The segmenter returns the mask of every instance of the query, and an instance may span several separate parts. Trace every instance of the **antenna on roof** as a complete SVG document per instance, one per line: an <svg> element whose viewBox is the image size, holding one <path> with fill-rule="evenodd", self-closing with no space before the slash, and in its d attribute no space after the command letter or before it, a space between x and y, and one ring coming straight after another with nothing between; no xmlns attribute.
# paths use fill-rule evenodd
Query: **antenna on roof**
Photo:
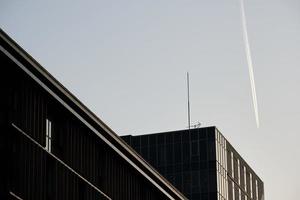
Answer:
<svg viewBox="0 0 300 200"><path fill-rule="evenodd" d="M188 111L188 129L190 130L191 127L190 122L190 98L189 83L189 72L187 72L187 99L188 103L187 101Z"/></svg>

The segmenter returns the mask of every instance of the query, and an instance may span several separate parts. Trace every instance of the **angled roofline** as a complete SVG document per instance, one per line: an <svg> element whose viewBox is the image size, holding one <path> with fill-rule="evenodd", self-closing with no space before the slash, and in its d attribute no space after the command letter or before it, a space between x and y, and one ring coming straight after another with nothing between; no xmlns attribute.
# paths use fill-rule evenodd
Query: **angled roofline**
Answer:
<svg viewBox="0 0 300 200"><path fill-rule="evenodd" d="M49 93L61 103L97 135L132 166L161 191L171 199L188 199L179 191L161 175L138 154L125 142L108 126L90 110L76 97L57 80L30 55L22 48L0 28L0 50L12 59L22 69L45 89Z"/></svg>

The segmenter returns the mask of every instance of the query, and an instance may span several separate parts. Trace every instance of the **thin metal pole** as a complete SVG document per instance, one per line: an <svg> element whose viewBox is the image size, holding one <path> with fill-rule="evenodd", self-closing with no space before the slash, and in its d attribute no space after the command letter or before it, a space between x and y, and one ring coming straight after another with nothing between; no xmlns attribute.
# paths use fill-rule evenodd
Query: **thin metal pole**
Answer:
<svg viewBox="0 0 300 200"><path fill-rule="evenodd" d="M188 127L190 130L190 93L189 89L190 91L189 86L189 72L187 72L187 93L188 97L187 95L188 101Z"/></svg>

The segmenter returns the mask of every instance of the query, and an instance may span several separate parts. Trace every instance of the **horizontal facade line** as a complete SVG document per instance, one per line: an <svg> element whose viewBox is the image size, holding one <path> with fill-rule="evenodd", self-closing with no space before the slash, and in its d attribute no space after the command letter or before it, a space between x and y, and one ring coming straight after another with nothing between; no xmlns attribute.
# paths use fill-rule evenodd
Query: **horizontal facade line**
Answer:
<svg viewBox="0 0 300 200"><path fill-rule="evenodd" d="M24 200L21 198L11 191L10 190L9 194L18 200Z"/></svg>

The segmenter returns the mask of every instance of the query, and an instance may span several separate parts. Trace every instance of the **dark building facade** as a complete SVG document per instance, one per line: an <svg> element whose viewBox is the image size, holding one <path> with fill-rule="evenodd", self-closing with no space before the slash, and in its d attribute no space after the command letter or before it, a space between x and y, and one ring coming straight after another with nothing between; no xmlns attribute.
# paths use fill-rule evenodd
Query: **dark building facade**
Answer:
<svg viewBox="0 0 300 200"><path fill-rule="evenodd" d="M205 128L197 128L193 129L151 134L132 136L123 136L123 139L135 149L146 160L152 165L188 198L192 200L264 200L264 187L262 181L239 154L218 130L214 127L207 127Z"/></svg>
<svg viewBox="0 0 300 200"><path fill-rule="evenodd" d="M186 199L181 193L148 164L107 126L43 68L29 55L0 29L0 89L1 93L0 108L0 199L53 200L83 200L104 199L145 200Z"/></svg>

